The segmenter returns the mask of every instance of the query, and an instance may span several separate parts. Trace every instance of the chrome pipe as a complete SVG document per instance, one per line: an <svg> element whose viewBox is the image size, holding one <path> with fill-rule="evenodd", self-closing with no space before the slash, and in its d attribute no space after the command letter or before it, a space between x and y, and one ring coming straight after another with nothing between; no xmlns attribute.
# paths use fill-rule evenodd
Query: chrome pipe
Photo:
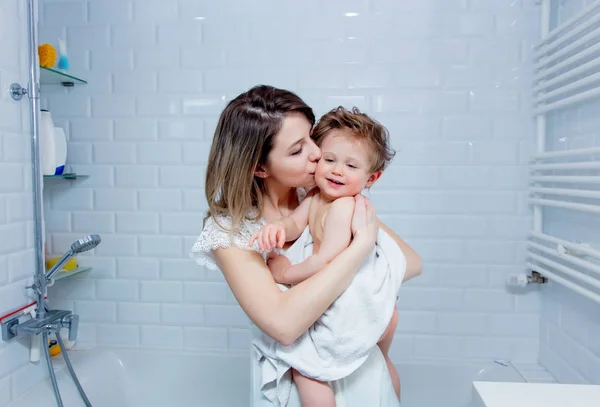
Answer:
<svg viewBox="0 0 600 407"><path fill-rule="evenodd" d="M28 0L28 19L29 45L28 49L29 61L29 71L28 98L30 106L30 126L32 135L31 148L32 170L32 180L34 227L35 272L34 277L35 293L38 306L36 311L39 318L44 318L46 310L44 297L46 290L45 269L42 222L43 216L42 176L40 160L39 145L39 85L37 77L37 47L35 46L36 30L35 7L34 0Z"/></svg>
<svg viewBox="0 0 600 407"><path fill-rule="evenodd" d="M60 328L55 333L59 345L61 349L61 352L65 361L67 367L76 387L77 387L79 393L86 407L92 407L92 405L88 398L77 377L71 363L67 353L67 349L65 348L64 343L62 337L60 333Z"/></svg>

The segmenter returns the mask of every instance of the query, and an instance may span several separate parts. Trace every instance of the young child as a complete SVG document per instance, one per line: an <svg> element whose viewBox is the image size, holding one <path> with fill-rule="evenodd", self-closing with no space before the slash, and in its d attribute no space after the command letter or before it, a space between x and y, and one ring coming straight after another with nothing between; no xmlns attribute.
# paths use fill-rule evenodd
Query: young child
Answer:
<svg viewBox="0 0 600 407"><path fill-rule="evenodd" d="M339 107L322 116L313 132L313 138L322 151L322 156L317 165L315 176L316 185L293 213L277 222L265 225L250 239L250 246L256 241L263 252L283 247L285 242L296 240L308 225L313 241L313 254L300 263L293 265L289 261L268 262L276 283L291 285L300 283L320 270L348 246L352 238L351 223L354 207L354 196L375 183L380 177L384 169L395 155L389 146L389 136L385 127L356 108L351 111ZM329 384L306 377L293 369L293 377L298 389L302 406L335 406L333 391ZM397 312L395 308L392 319L378 343L385 358L396 392L399 397L399 379L395 368L389 359L388 353L397 323Z"/></svg>

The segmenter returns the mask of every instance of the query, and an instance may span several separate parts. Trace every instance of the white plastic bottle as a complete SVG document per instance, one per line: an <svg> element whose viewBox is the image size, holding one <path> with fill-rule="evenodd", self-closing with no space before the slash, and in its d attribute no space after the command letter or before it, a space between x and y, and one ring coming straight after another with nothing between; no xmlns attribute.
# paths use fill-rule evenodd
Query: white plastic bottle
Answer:
<svg viewBox="0 0 600 407"><path fill-rule="evenodd" d="M55 175L60 175L63 173L66 162L67 156L67 146L66 137L64 131L61 127L55 127L54 130L55 152L55 164L56 166L55 171Z"/></svg>
<svg viewBox="0 0 600 407"><path fill-rule="evenodd" d="M39 138L39 147L42 175L54 175L56 170L56 149L54 137L54 124L49 111L45 109L42 109L40 115Z"/></svg>

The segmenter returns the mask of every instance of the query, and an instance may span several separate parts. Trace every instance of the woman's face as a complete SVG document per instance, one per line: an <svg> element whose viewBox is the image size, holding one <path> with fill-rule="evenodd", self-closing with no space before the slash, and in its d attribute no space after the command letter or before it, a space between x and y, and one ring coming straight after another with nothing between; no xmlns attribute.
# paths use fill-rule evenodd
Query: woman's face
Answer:
<svg viewBox="0 0 600 407"><path fill-rule="evenodd" d="M267 175L271 178L275 180L280 184L287 187L310 187L315 185L314 176L317 163L321 155L321 151L310 137L311 129L311 124L302 114L294 113L286 116L282 126L274 141L272 150L269 154L266 165Z"/></svg>

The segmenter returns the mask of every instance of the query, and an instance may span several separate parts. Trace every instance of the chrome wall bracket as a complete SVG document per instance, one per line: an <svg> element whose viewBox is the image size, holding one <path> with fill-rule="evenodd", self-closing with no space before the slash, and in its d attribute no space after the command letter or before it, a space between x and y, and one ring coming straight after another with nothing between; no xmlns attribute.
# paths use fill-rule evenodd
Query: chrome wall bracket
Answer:
<svg viewBox="0 0 600 407"><path fill-rule="evenodd" d="M9 91L11 95L12 99L18 101L22 99L22 97L28 93L28 89L23 87L18 83L14 83L10 85Z"/></svg>

